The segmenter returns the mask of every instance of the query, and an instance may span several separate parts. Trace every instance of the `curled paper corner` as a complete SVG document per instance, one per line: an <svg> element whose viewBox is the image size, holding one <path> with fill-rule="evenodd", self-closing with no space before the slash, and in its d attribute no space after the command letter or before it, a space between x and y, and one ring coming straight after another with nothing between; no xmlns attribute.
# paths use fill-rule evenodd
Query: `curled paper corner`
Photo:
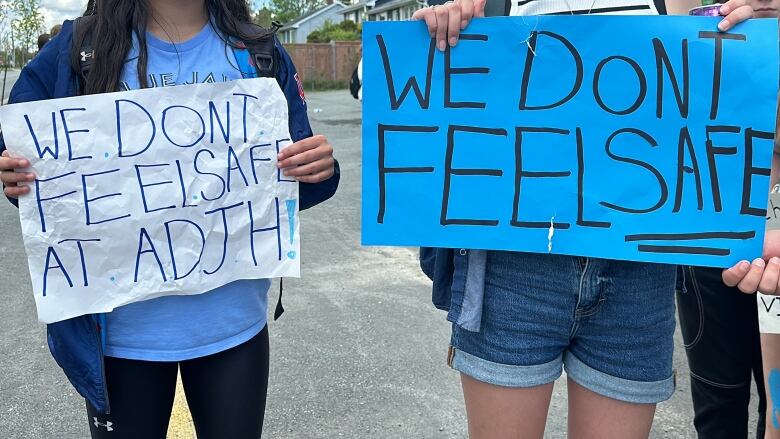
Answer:
<svg viewBox="0 0 780 439"><path fill-rule="evenodd" d="M555 216L554 214L551 218L550 222L550 226L548 230L548 253L552 253L552 242L555 231L554 224L554 220Z"/></svg>

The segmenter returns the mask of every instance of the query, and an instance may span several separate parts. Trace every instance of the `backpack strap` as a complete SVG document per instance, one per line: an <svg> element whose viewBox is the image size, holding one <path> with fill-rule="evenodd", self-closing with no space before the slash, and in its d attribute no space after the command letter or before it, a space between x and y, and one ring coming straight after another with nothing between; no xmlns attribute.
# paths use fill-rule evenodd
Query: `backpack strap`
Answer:
<svg viewBox="0 0 780 439"><path fill-rule="evenodd" d="M77 94L82 95L90 71L94 63L93 28L94 16L83 16L75 19L73 23L73 45L72 50L77 52L71 56L78 61L78 65L74 67L78 74L78 85Z"/></svg>
<svg viewBox="0 0 780 439"><path fill-rule="evenodd" d="M278 22L273 22L270 29L267 29L252 23L241 23L238 28L239 32L246 40L237 40L240 49L244 46L246 50L236 50L234 52L242 74L249 77L265 77L276 78L279 66L279 54L275 46L275 34L281 26ZM282 303L283 291L283 278L279 278L279 294L274 313L274 320L278 320L285 311Z"/></svg>
<svg viewBox="0 0 780 439"><path fill-rule="evenodd" d="M253 23L245 23L241 22L238 27L239 32L245 39L241 41L248 51L253 65L256 70L259 77L275 77L278 71L278 67L279 61L277 52L275 48L275 35L280 26L275 21L269 30Z"/></svg>

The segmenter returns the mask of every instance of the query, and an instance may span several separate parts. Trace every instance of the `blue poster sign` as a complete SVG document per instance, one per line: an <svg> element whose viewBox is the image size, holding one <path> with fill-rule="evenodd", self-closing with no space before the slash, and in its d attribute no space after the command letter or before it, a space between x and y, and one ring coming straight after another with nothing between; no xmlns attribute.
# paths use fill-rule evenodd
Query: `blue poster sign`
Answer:
<svg viewBox="0 0 780 439"><path fill-rule="evenodd" d="M423 246L544 252L628 260L724 266L760 255L763 240L778 91L778 20L757 19L741 24L729 33L717 32L718 17L547 16L474 19L455 48L439 53L422 22L366 23L363 31L364 73L362 242L367 245Z"/></svg>

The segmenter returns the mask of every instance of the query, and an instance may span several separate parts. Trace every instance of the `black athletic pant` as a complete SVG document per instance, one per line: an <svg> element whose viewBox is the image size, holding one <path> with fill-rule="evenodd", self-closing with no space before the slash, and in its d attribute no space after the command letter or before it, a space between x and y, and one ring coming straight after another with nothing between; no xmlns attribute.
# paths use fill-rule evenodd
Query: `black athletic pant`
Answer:
<svg viewBox="0 0 780 439"><path fill-rule="evenodd" d="M236 347L210 356L179 362L149 362L105 357L106 377L110 403L110 415L101 415L87 402L87 411L92 439L165 439L174 401L177 373L180 367L183 386L198 439L255 439L261 436L267 392L269 365L269 343L267 327L254 338Z"/></svg>
<svg viewBox="0 0 780 439"><path fill-rule="evenodd" d="M751 376L755 379L759 395L757 439L764 438L766 405L755 295L742 294L738 289L725 286L721 279L722 268L685 267L686 293L677 294L680 323L691 373L691 390L695 414L694 423L700 439L731 439L746 438L748 431L748 409L751 387Z"/></svg>

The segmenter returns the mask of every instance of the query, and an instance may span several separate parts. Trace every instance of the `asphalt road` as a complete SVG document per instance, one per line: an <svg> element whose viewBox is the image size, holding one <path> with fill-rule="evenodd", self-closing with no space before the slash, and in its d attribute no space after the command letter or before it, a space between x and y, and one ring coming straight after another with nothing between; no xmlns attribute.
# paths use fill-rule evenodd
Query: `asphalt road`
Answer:
<svg viewBox="0 0 780 439"><path fill-rule="evenodd" d="M19 75L20 71L16 70L11 70L5 71L0 68L0 99L1 97L0 103L5 104L9 96L12 85L14 84ZM2 87L5 82L5 88Z"/></svg>
<svg viewBox="0 0 780 439"><path fill-rule="evenodd" d="M310 114L315 131L329 136L342 167L341 187L333 199L302 214L302 278L285 281L285 316L270 325L272 350L271 375L265 430L268 438L466 438L466 422L457 374L445 366L449 329L445 316L430 304L430 283L418 269L415 249L360 247L360 106L344 91L309 94ZM85 438L88 434L83 400L73 391L45 348L45 328L37 323L16 209L0 199L0 395L0 438ZM688 372L678 332L675 356L678 389L672 399L658 407L652 438L693 438ZM565 438L566 422L565 382L558 382L551 407L546 437ZM276 287L270 303L275 305Z"/></svg>

